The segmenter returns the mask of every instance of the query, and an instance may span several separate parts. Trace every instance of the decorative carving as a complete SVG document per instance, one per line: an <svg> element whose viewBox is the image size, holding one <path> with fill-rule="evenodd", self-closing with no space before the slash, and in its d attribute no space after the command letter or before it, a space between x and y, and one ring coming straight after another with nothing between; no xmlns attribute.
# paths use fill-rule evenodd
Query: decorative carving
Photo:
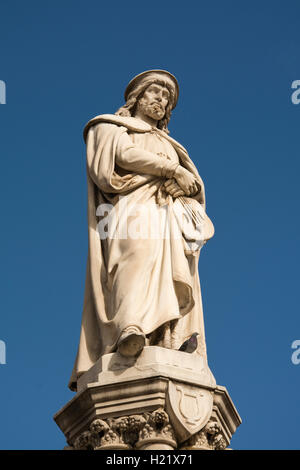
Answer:
<svg viewBox="0 0 300 470"><path fill-rule="evenodd" d="M213 450L224 450L227 446L226 442L222 433L222 429L219 423L218 423L214 421L210 421L205 427L206 433L207 433L209 442Z"/></svg>
<svg viewBox="0 0 300 470"><path fill-rule="evenodd" d="M89 429L81 433L74 441L74 449L79 450L121 449L127 449L135 447L139 448L145 445L145 441L150 442L157 442L176 447L176 441L174 432L169 422L169 418L166 412L161 408L152 412L148 412L140 415L133 415L116 418L109 418L105 420L97 419L91 423Z"/></svg>
<svg viewBox="0 0 300 470"><path fill-rule="evenodd" d="M90 442L91 435L90 431L85 431L79 435L76 439L74 443L74 448L77 450L91 450L93 449L91 441Z"/></svg>
<svg viewBox="0 0 300 470"><path fill-rule="evenodd" d="M208 441L207 434L205 431L200 431L190 438L186 446L186 447L190 448L189 447L201 449L211 449L211 448Z"/></svg>
<svg viewBox="0 0 300 470"><path fill-rule="evenodd" d="M93 449L95 449L101 446L101 442L103 437L107 435L110 429L108 424L104 421L100 419L96 419L91 423L90 428L90 442Z"/></svg>
<svg viewBox="0 0 300 470"><path fill-rule="evenodd" d="M115 420L109 419L105 421L100 419L96 419L91 423L88 431L85 431L77 437L74 443L74 448L82 450L96 450L104 448L129 448L124 442L122 438L122 434L117 432L118 426L115 426Z"/></svg>
<svg viewBox="0 0 300 470"><path fill-rule="evenodd" d="M191 449L200 450L223 450L228 446L222 432L220 424L214 421L209 421L206 425L202 430L191 437L184 445L181 449L186 449L193 450Z"/></svg>
<svg viewBox="0 0 300 470"><path fill-rule="evenodd" d="M151 442L154 443L154 442L168 445L172 448L176 448L176 439L174 431L172 427L169 423L169 417L167 413L161 408L160 408L150 413L144 413L144 415L146 422L140 433L138 442L136 446L139 448L142 447Z"/></svg>
<svg viewBox="0 0 300 470"><path fill-rule="evenodd" d="M139 414L126 416L122 416L117 418L97 419L93 420L88 429L84 431L72 442L68 442L68 449L82 450L127 449L165 449L198 450L225 450L229 444L228 436L224 436L224 430L221 424L214 415L203 428L191 436L182 445L177 445L178 439L177 429L174 429L167 412L163 408L159 408L151 412L146 412Z"/></svg>
<svg viewBox="0 0 300 470"><path fill-rule="evenodd" d="M145 418L141 415L132 415L128 417L122 417L117 419L113 421L112 428L116 430L119 434L123 442L131 446L132 446L138 441L139 437L140 430L145 426L146 422Z"/></svg>
<svg viewBox="0 0 300 470"><path fill-rule="evenodd" d="M169 383L167 409L172 423L175 428L180 442L186 441L188 438L197 433L205 426L211 416L213 404L213 394L208 390L194 386L182 383L181 384L170 381Z"/></svg>

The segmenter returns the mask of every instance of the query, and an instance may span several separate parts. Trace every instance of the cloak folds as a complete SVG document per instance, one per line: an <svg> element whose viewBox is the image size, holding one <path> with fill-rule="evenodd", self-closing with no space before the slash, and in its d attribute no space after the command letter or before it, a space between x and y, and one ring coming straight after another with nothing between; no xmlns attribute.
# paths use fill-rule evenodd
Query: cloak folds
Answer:
<svg viewBox="0 0 300 470"><path fill-rule="evenodd" d="M167 168L173 169L180 163L196 177L199 190L194 199L198 201L205 211L205 199L204 186L196 168L183 147L165 133L135 118L110 115L101 115L91 120L85 128L84 135L87 146L88 220L89 247L84 302L79 347L69 386L72 390L76 390L77 378L91 367L103 355L115 351L118 339L123 329L131 325L137 325L149 337L163 327L172 324L170 346L176 350L194 331L199 333L199 344L196 353L206 356L201 293L198 272L199 251L190 257L184 248L183 237L174 236L177 225L174 208L176 200L165 194L164 204L160 203L164 196L162 185L168 176ZM110 204L114 209L113 215L114 225L119 231L135 218L121 206L124 197L129 208L142 206L148 209L142 216L139 212L139 223L146 227L149 222L148 217L157 215L165 237L137 239L114 237L104 239L99 236L99 218L97 208L103 204ZM134 162L126 161L128 149L134 151ZM138 169L152 167L151 175ZM206 225L212 224L203 210Z"/></svg>

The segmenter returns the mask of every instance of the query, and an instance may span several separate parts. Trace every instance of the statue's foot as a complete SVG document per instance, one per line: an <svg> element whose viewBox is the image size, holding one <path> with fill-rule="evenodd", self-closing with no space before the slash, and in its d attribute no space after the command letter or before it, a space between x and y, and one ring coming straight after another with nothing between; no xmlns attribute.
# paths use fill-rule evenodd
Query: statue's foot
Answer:
<svg viewBox="0 0 300 470"><path fill-rule="evenodd" d="M136 327L132 326L124 329L118 341L118 352L122 355L126 357L132 357L136 356L141 353L145 345L145 341L146 341L144 333L140 329Z"/></svg>

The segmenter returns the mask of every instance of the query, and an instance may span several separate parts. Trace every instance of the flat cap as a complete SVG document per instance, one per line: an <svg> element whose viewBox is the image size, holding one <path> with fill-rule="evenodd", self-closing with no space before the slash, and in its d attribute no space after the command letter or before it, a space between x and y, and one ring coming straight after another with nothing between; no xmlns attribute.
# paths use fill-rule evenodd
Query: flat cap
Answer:
<svg viewBox="0 0 300 470"><path fill-rule="evenodd" d="M176 78L172 74L167 71L163 70L149 70L141 73L134 77L129 83L126 88L124 96L127 102L128 97L135 87L141 84L144 79L147 79L153 76L153 79L162 79L166 81L168 85L172 87L174 91L174 102L172 108L174 109L177 103L178 98L179 94L179 86Z"/></svg>

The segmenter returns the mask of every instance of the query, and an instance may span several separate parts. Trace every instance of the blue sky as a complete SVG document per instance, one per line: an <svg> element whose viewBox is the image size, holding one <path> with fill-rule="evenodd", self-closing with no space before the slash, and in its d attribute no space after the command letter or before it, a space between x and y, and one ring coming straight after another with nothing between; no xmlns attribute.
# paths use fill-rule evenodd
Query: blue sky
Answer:
<svg viewBox="0 0 300 470"><path fill-rule="evenodd" d="M65 438L51 417L74 395L66 388L78 343L84 287L87 243L85 149L82 134L83 125L96 114L112 113L122 105L124 88L133 75L152 68L165 68L177 77L180 87L180 97L169 127L172 136L187 148L206 184L207 210L215 225L216 235L201 252L199 267L203 297L209 365L219 385L226 386L243 420L232 441L232 447L238 449L296 449L300 447L298 427L300 416L299 396L300 366L292 363L292 342L300 337L299 306L299 133L300 105L291 103L292 81L300 79L299 44L299 1L189 1L115 2L55 0L48 2L10 0L1 3L0 22L1 80L6 82L6 104L0 106L1 200L1 302L0 339L6 343L7 363L0 366L0 449L61 449Z"/></svg>

